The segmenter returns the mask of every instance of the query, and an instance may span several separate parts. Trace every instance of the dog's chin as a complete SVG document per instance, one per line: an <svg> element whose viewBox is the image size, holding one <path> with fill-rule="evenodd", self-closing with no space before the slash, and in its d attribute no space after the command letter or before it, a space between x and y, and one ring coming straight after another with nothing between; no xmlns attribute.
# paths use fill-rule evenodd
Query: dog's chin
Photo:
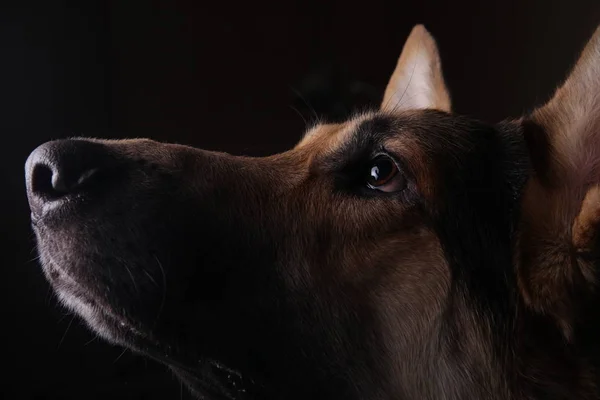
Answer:
<svg viewBox="0 0 600 400"><path fill-rule="evenodd" d="M135 352L154 359L170 367L189 387L198 397L212 400L231 399L242 400L255 397L257 386L254 381L238 371L229 368L217 361L199 358L191 365L187 356L187 362L182 362L171 350L174 346L163 343L152 334L135 322L115 312L103 301L86 290L73 278L51 263L47 263L43 268L61 304L84 320L88 327L100 337L112 344L129 348Z"/></svg>
<svg viewBox="0 0 600 400"><path fill-rule="evenodd" d="M53 266L46 266L47 273L52 275L52 285L61 304L84 320L91 330L110 343L125 346L132 348L140 347L145 348L158 345L157 341L152 338L150 334L144 333L131 321L126 318L115 313L99 299L97 299L84 289L80 288L71 278Z"/></svg>

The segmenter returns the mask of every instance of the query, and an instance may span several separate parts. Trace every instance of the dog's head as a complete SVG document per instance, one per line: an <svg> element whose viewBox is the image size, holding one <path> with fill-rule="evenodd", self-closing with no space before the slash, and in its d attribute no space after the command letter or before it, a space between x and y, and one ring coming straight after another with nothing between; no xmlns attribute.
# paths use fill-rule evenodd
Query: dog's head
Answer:
<svg viewBox="0 0 600 400"><path fill-rule="evenodd" d="M171 366L197 394L215 398L308 399L451 398L505 398L518 393L543 395L559 389L590 391L594 352L577 353L586 336L580 332L594 298L596 225L600 217L600 192L596 187L600 172L600 34L594 37L568 80L548 104L525 118L492 126L452 114L435 42L422 26L414 27L377 111L361 113L343 124L316 124L290 151L264 158L240 157L147 140L114 140L75 139L45 143L32 153L26 164L28 196L43 269L61 301L108 341L132 348Z"/></svg>

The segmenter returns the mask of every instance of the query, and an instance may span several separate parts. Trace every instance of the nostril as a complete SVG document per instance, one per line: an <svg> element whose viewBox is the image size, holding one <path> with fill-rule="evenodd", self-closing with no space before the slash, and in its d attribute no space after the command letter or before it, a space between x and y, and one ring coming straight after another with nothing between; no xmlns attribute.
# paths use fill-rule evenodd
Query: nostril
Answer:
<svg viewBox="0 0 600 400"><path fill-rule="evenodd" d="M87 170L79 172L80 171L71 171L68 169L53 173L52 178L52 188L56 193L63 194L67 194L75 191L80 188L89 181L92 176L96 173L97 169L95 167Z"/></svg>
<svg viewBox="0 0 600 400"><path fill-rule="evenodd" d="M32 193L46 197L57 198L66 193L60 186L56 187L57 177L59 175L53 172L52 168L44 164L38 164L34 166L31 177L31 191Z"/></svg>
<svg viewBox="0 0 600 400"><path fill-rule="evenodd" d="M32 214L40 216L47 210L53 209L76 199L85 197L89 200L104 190L114 177L114 170L120 165L106 145L84 140L75 139L52 141L41 145L30 154L25 164L27 194Z"/></svg>
<svg viewBox="0 0 600 400"><path fill-rule="evenodd" d="M75 191L87 183L94 176L98 170L94 168L89 169L78 174L70 174L66 171L57 170L46 164L41 163L34 166L31 178L31 192L48 200L55 199Z"/></svg>

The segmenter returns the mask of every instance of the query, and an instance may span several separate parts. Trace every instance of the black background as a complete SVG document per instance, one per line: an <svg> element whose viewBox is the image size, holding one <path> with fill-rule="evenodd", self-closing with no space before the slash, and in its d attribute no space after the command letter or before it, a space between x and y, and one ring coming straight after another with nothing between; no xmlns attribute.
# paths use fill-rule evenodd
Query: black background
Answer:
<svg viewBox="0 0 600 400"><path fill-rule="evenodd" d="M149 1L20 1L11 5L5 0L0 7L0 94L1 154L0 219L2 252L0 361L3 365L0 387L5 399L170 399L189 398L185 390L166 368L96 340L90 332L58 306L36 263L24 188L23 165L29 152L44 141L76 135L119 138L140 136L240 154L263 155L287 149L301 137L305 119L311 116L307 102L321 115L336 119L348 114L351 104L362 106L378 102L408 32L415 23L425 23L439 43L445 73L453 98L455 111L490 121L517 116L545 100L561 79L600 20L600 2L555 0L471 1L328 1L324 0L251 2Z"/></svg>

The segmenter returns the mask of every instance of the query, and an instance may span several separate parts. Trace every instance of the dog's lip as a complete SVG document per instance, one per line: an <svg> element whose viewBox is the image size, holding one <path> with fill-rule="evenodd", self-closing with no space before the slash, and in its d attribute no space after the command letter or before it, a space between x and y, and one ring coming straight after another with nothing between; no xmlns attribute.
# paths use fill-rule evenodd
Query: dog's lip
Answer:
<svg viewBox="0 0 600 400"><path fill-rule="evenodd" d="M41 211L37 212L31 211L30 216L31 225L36 228L41 226L54 217L61 214L65 213L64 207L66 207L71 200L63 199L58 199L47 205L44 205Z"/></svg>
<svg viewBox="0 0 600 400"><path fill-rule="evenodd" d="M40 211L36 212L31 208L30 216L31 222L34 226L38 226L46 220L60 214L68 213L76 203L81 203L84 199L82 195L77 193L65 195L47 202L42 206Z"/></svg>

